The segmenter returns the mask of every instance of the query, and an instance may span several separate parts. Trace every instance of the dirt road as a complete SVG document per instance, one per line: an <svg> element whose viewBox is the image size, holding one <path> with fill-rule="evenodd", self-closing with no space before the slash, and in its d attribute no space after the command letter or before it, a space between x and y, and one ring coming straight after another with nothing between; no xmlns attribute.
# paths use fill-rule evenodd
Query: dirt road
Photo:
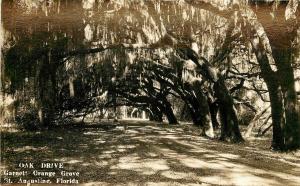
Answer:
<svg viewBox="0 0 300 186"><path fill-rule="evenodd" d="M94 128L90 129L56 130L36 133L20 132L12 133L2 132L2 169L7 170L18 170L15 165L19 162L32 162L36 164L43 162L63 162L65 171L79 172L78 181L83 185L246 185L300 185L300 154L281 154L255 147L255 143L234 145L204 138L199 136L190 128L185 128L181 126L155 125L138 124L133 122L125 127L121 124L114 129L106 130ZM29 180L33 175L27 175Z"/></svg>

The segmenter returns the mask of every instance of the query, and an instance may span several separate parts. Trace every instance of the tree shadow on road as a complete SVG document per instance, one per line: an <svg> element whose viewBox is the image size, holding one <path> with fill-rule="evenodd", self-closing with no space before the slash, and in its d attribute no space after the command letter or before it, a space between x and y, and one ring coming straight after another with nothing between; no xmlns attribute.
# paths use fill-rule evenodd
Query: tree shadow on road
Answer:
<svg viewBox="0 0 300 186"><path fill-rule="evenodd" d="M32 162L36 164L43 162L63 162L66 171L80 171L79 182L86 185L114 185L118 184L159 185L191 185L195 184L226 185L299 185L300 181L300 163L298 155L282 154L266 150L262 150L246 144L235 145L207 139L199 136L192 131L185 130L181 125L175 126L137 122L121 122L116 128L109 130L104 130L100 128L76 129L61 129L38 132L2 132L2 153L1 160L3 169L10 170L22 170L16 167L19 162ZM27 175L28 179L35 177L32 175ZM50 171L62 171L55 168Z"/></svg>

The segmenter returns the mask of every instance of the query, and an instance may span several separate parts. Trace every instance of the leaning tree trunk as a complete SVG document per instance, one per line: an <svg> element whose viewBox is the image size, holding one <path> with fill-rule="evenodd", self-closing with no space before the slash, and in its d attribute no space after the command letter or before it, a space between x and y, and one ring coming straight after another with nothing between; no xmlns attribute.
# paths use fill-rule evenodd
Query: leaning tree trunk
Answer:
<svg viewBox="0 0 300 186"><path fill-rule="evenodd" d="M201 83L198 81L194 81L192 85L193 90L197 98L197 101L199 105L199 113L198 111L200 121L203 128L203 131L205 135L213 138L214 136L214 131L211 118L209 106L208 101L201 89Z"/></svg>
<svg viewBox="0 0 300 186"><path fill-rule="evenodd" d="M166 116L168 120L169 124L178 124L177 118L176 117L174 113L172 107L171 109L171 105L166 105L165 108L164 113Z"/></svg>
<svg viewBox="0 0 300 186"><path fill-rule="evenodd" d="M221 140L226 141L230 141L238 143L244 141L239 129L239 126L236 112L234 107L233 100L226 86L223 78L221 74L217 70L213 68L210 64L205 58L201 57L193 50L189 47L183 48L182 47L177 49L178 55L183 59L188 60L192 60L196 64L199 71L202 76L210 81L213 85L213 89L215 96L219 101L219 107L222 120L221 121Z"/></svg>
<svg viewBox="0 0 300 186"><path fill-rule="evenodd" d="M170 125L171 124L178 124L178 122L176 117L174 113L171 105L167 99L165 98L162 99L162 104L160 104L161 109L167 118Z"/></svg>
<svg viewBox="0 0 300 186"><path fill-rule="evenodd" d="M209 109L207 109L208 105L205 95L202 93L200 84L194 82L192 85L191 85L187 83L185 85L185 89L186 89L188 93L180 93L182 99L185 101L187 109L188 109L192 120L194 125L198 127L201 127L203 132L202 134L210 137L214 137L213 128L212 130Z"/></svg>
<svg viewBox="0 0 300 186"><path fill-rule="evenodd" d="M217 101L213 102L210 99L209 101L209 106L211 117L213 128L216 129L220 128L220 125L217 118L218 110L219 110L218 107Z"/></svg>
<svg viewBox="0 0 300 186"><path fill-rule="evenodd" d="M181 98L185 103L184 109L185 109L188 111L189 115L191 118L194 125L199 127L201 124L200 114L199 105L197 98L194 96L193 91L190 84L188 83L184 83L184 90L183 88L179 89L178 87L174 86L173 89L175 91L181 96Z"/></svg>
<svg viewBox="0 0 300 186"><path fill-rule="evenodd" d="M232 97L230 95L228 90L222 77L221 76L215 84L214 82L213 90L214 88L215 95L219 101L219 106L221 121L221 135L220 139L223 141L229 141L239 143L237 142L242 142L244 141L239 129L238 120Z"/></svg>
<svg viewBox="0 0 300 186"><path fill-rule="evenodd" d="M163 117L162 113L157 106L153 105L150 105L149 120L152 121L161 122L163 121L162 117Z"/></svg>

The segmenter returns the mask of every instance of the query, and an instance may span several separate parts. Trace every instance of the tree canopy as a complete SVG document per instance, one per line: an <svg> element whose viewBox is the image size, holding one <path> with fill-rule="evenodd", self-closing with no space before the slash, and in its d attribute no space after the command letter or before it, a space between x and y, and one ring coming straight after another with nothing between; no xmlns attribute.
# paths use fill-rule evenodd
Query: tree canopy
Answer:
<svg viewBox="0 0 300 186"><path fill-rule="evenodd" d="M238 143L245 141L238 127L243 124L247 125L250 131L257 119L264 125L272 125L273 133L272 147L277 150L294 150L300 147L299 77L300 49L300 10L298 0L262 2L253 1L181 0L135 1L117 0L86 0L80 1L54 0L32 1L2 1L2 34L4 38L2 49L1 78L3 95L13 97L13 119L20 122L28 117L36 122L34 127L41 128L62 125L63 121L78 117L84 118L90 114L102 117L105 111L110 112L117 119L117 109L123 106L139 109L147 113L149 119L160 122L165 117L170 124L177 124L179 120L189 120L202 129L202 134L214 138L216 131L220 130L219 139Z"/></svg>

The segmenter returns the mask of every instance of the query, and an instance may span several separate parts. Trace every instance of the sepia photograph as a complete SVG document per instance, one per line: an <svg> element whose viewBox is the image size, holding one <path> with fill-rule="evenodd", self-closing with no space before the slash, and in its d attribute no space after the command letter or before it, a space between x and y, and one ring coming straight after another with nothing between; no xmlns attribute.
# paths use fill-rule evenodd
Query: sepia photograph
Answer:
<svg viewBox="0 0 300 186"><path fill-rule="evenodd" d="M1 9L0 26L0 185L49 186L55 185L106 186L300 186L300 0L0 0Z"/></svg>

